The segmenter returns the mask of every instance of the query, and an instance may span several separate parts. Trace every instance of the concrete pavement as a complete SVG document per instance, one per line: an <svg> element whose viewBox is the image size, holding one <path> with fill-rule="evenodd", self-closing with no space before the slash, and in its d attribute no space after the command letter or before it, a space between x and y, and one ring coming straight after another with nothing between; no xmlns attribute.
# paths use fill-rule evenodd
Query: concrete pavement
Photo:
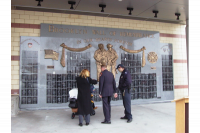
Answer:
<svg viewBox="0 0 200 133"><path fill-rule="evenodd" d="M121 120L120 117L125 115L123 113L124 109L123 106L111 106L111 124L100 124L104 119L102 106L98 105L99 106L96 111L96 115L90 117L91 122L89 126L86 126L84 122L83 128L78 126L79 121L77 116L73 119L70 118L72 113L70 108L64 109L40 110L24 111L20 111L16 117L11 117L11 132L14 133L103 133L107 132L112 133L175 133L175 103L168 102L166 103L158 103L148 104L132 105L132 111L133 119L132 123L127 123L126 120Z"/></svg>

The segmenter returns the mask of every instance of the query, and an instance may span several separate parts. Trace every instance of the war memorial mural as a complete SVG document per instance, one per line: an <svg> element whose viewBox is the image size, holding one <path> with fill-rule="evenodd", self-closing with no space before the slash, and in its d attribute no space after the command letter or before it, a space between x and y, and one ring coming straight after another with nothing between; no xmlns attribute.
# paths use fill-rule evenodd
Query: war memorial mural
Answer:
<svg viewBox="0 0 200 133"><path fill-rule="evenodd" d="M75 79L80 73L82 69L89 69L91 78L99 80L99 75L101 71L101 65L105 64L110 72L112 72L115 78L117 87L120 75L116 69L116 65L121 63L128 69L131 74L132 81L131 86L131 99L134 101L149 101L172 100L174 97L173 72L173 53L172 44L159 42L160 36L159 32L153 31L134 30L98 27L64 25L52 24L41 24L40 37L21 36L20 47L20 108L55 108L68 106L69 94L68 92L73 88L77 87ZM98 97L98 85L95 85L95 90L93 99L96 103L102 100ZM113 101L117 101L122 99L120 92L119 90L117 98L112 98Z"/></svg>

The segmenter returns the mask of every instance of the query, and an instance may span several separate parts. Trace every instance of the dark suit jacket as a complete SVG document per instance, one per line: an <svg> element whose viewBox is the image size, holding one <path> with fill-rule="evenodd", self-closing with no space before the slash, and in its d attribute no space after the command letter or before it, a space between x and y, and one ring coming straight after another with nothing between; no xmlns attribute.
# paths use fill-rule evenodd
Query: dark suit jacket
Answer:
<svg viewBox="0 0 200 133"><path fill-rule="evenodd" d="M101 97L112 96L114 92L115 94L116 92L116 83L114 77L114 75L110 72L108 70L104 70L100 75L99 84L99 94L103 96Z"/></svg>

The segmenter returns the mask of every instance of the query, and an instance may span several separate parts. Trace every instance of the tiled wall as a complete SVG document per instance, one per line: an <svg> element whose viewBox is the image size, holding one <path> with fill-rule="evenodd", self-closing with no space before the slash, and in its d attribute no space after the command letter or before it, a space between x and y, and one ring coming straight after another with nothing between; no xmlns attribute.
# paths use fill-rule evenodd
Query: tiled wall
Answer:
<svg viewBox="0 0 200 133"><path fill-rule="evenodd" d="M165 23L134 20L115 18L104 17L100 17L81 15L65 14L55 13L37 12L33 11L11 10L11 51L11 80L12 88L11 94L19 94L19 59L20 53L19 55L20 43L20 36L40 36L40 23L62 24L71 25L85 26L106 27L113 28L132 29L139 30L160 31L160 43L173 43L174 72L175 97L176 98L180 98L188 95L187 78L186 48L185 29L185 25Z"/></svg>

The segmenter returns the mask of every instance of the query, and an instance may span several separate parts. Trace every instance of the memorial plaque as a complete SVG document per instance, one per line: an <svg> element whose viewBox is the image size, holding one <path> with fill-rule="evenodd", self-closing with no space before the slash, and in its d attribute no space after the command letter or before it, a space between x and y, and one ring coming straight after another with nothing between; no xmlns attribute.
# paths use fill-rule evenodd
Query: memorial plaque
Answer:
<svg viewBox="0 0 200 133"><path fill-rule="evenodd" d="M54 69L54 66L47 66L48 69Z"/></svg>

